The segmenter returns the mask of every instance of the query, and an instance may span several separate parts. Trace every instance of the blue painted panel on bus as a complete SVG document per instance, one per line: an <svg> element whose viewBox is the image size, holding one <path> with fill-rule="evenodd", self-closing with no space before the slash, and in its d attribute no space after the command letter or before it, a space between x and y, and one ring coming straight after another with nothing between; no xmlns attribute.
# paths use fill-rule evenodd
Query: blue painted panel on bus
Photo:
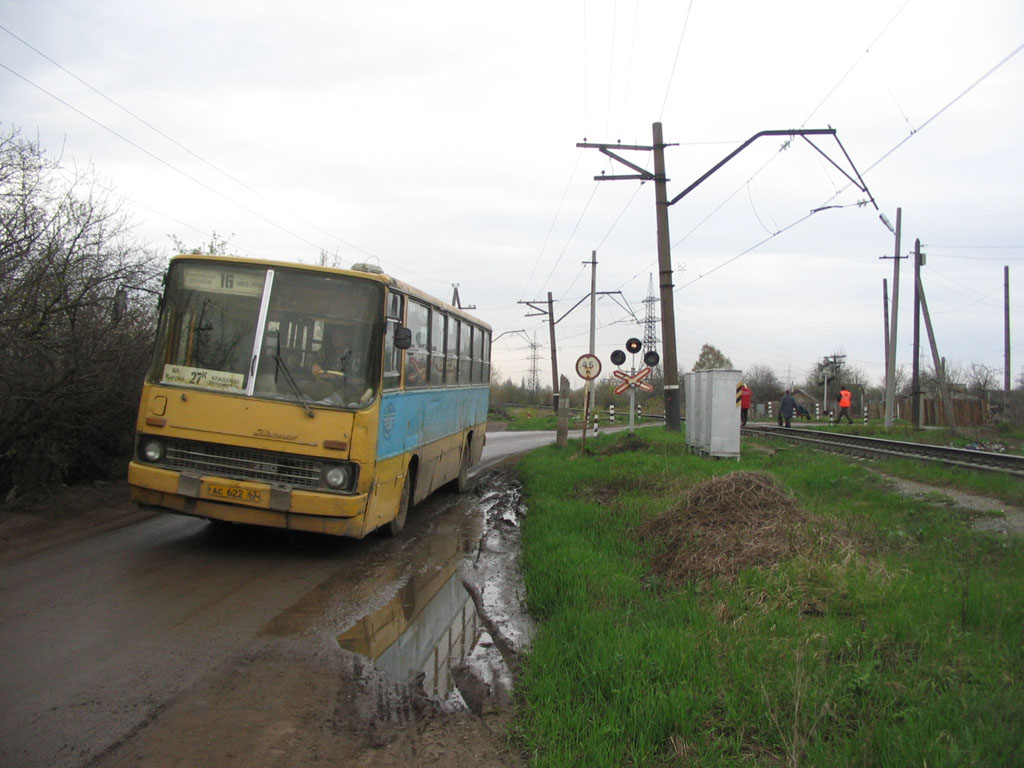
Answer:
<svg viewBox="0 0 1024 768"><path fill-rule="evenodd" d="M486 387L473 388L435 389L406 392L394 392L383 395L381 404L377 460L398 455L458 432L473 425L486 421L489 391Z"/></svg>

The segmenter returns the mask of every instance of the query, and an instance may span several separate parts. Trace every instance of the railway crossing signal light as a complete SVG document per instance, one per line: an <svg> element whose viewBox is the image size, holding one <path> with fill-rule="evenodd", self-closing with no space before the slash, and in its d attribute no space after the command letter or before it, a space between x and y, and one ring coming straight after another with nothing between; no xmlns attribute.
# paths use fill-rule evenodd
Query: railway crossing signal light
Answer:
<svg viewBox="0 0 1024 768"><path fill-rule="evenodd" d="M626 348L630 353L635 354L639 352L642 348L642 343L639 339L635 338L630 338L626 343Z"/></svg>

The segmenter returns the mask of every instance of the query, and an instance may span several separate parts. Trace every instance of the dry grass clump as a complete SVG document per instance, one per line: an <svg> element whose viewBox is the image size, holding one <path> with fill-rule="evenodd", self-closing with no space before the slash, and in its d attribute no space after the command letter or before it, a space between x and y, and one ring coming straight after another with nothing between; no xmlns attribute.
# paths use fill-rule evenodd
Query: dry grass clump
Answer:
<svg viewBox="0 0 1024 768"><path fill-rule="evenodd" d="M798 524L807 519L793 498L786 494L771 475L758 472L738 471L703 483L693 488L680 503L641 526L640 535L659 541L653 565L656 574L675 584L718 576L730 577L747 567L773 565L792 553L801 537Z"/></svg>

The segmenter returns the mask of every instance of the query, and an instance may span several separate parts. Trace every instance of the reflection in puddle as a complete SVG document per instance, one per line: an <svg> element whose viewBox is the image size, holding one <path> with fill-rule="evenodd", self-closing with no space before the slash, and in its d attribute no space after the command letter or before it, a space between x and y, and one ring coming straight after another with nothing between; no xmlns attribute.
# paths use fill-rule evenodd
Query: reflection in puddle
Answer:
<svg viewBox="0 0 1024 768"><path fill-rule="evenodd" d="M473 649L477 641L479 620L472 600L458 577L457 570L461 553L455 550L443 565L412 576L392 600L375 612L361 619L338 637L338 643L344 649L370 658L378 668L397 681L407 680L411 672L424 672L423 684L426 695L433 697L445 697L453 688L450 671L452 666L465 659Z"/></svg>

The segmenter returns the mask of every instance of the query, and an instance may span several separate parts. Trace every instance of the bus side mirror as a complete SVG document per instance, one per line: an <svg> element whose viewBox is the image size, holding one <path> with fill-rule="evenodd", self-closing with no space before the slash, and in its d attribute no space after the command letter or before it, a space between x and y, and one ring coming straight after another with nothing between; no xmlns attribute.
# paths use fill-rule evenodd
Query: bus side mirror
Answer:
<svg viewBox="0 0 1024 768"><path fill-rule="evenodd" d="M397 327L394 333L394 344L397 349L405 350L410 348L412 345L412 333L410 329L406 327Z"/></svg>

